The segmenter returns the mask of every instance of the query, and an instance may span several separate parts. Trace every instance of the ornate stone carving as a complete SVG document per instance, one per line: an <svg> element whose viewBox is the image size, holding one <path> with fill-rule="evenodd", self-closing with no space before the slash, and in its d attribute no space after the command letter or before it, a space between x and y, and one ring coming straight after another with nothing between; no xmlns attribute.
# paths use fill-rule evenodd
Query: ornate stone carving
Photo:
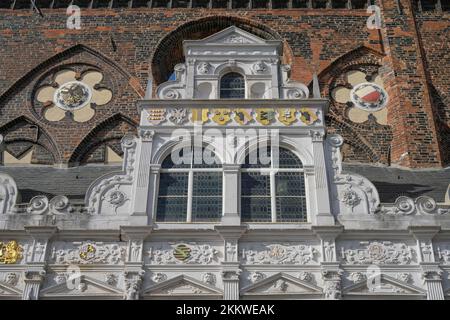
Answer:
<svg viewBox="0 0 450 320"><path fill-rule="evenodd" d="M117 213L117 209L121 206L124 205L127 200L129 200L126 194L118 189L120 185L116 185L116 186L105 194L101 199L106 201L111 205L114 210L115 213Z"/></svg>
<svg viewBox="0 0 450 320"><path fill-rule="evenodd" d="M164 98L167 99L180 99L181 97L181 96L180 92L174 89L169 89L164 92Z"/></svg>
<svg viewBox="0 0 450 320"><path fill-rule="evenodd" d="M409 283L412 279L412 277L410 273L404 272L402 273L397 273L396 278L401 281L407 283Z"/></svg>
<svg viewBox="0 0 450 320"><path fill-rule="evenodd" d="M140 277L136 276L131 279L125 279L125 289L124 300L139 300L140 287L142 282L142 280Z"/></svg>
<svg viewBox="0 0 450 320"><path fill-rule="evenodd" d="M420 196L414 200L408 197L404 196L399 196L396 200L393 206L384 206L380 208L380 213L388 215L411 215L415 214L419 215L440 214L446 214L450 213L450 209L438 206L436 202L433 198L426 196Z"/></svg>
<svg viewBox="0 0 450 320"><path fill-rule="evenodd" d="M358 205L361 201L361 199L357 192L353 190L351 185L349 185L341 192L341 196L340 201L344 203L347 207L349 207L353 210L354 207Z"/></svg>
<svg viewBox="0 0 450 320"><path fill-rule="evenodd" d="M325 261L329 262L334 261L335 257L335 246L334 241L325 241L323 242L323 246Z"/></svg>
<svg viewBox="0 0 450 320"><path fill-rule="evenodd" d="M214 274L209 272L208 273L204 273L202 276L202 281L210 285L215 285L216 281L216 278Z"/></svg>
<svg viewBox="0 0 450 320"><path fill-rule="evenodd" d="M119 207L124 206L126 201L129 197L126 190L130 187L135 177L136 149L137 144L136 143L137 138L131 135L125 135L122 139L122 148L124 152L123 170L124 172L120 174L113 174L102 178L93 183L89 188L86 195L88 212L92 214L111 214L110 211L119 209ZM114 191L119 191L125 194L122 199L121 193Z"/></svg>
<svg viewBox="0 0 450 320"><path fill-rule="evenodd" d="M168 111L168 119L173 123L178 125L182 124L186 121L188 120L188 114L186 109L182 108L173 108Z"/></svg>
<svg viewBox="0 0 450 320"><path fill-rule="evenodd" d="M64 273L57 273L54 278L54 280L56 283L57 284L61 284L65 282L67 278L67 275Z"/></svg>
<svg viewBox="0 0 450 320"><path fill-rule="evenodd" d="M375 241L371 242L360 242L363 248L357 249L346 249L342 248L342 258L344 263L353 264L398 264L403 265L411 263L413 258L413 250L403 243L394 243L387 241L380 242Z"/></svg>
<svg viewBox="0 0 450 320"><path fill-rule="evenodd" d="M287 98L290 99L305 99L308 97L307 93L299 88L292 88L287 91Z"/></svg>
<svg viewBox="0 0 450 320"><path fill-rule="evenodd" d="M11 211L14 207L16 203L17 191L17 187L15 182L12 177L4 173L0 172L0 214L5 214ZM4 138L0 135L0 153L1 151L1 144Z"/></svg>
<svg viewBox="0 0 450 320"><path fill-rule="evenodd" d="M341 298L341 280L342 270L323 270L322 273L322 277L324 282L324 286L323 291L324 291L325 299L335 300Z"/></svg>
<svg viewBox="0 0 450 320"><path fill-rule="evenodd" d="M150 123L154 125L158 125L159 124L165 120L165 116L166 110L164 109L150 109L146 112L148 112L148 116L147 119Z"/></svg>
<svg viewBox="0 0 450 320"><path fill-rule="evenodd" d="M308 282L313 282L314 278L312 274L309 272L303 271L298 275L300 276L298 276L300 280Z"/></svg>
<svg viewBox="0 0 450 320"><path fill-rule="evenodd" d="M4 280L4 282L9 285L13 287L17 285L19 278L18 274L14 272L9 272L5 275Z"/></svg>
<svg viewBox="0 0 450 320"><path fill-rule="evenodd" d="M420 248L422 256L422 260L425 262L434 262L433 259L433 248L431 243L427 243L423 242L421 243L420 244Z"/></svg>
<svg viewBox="0 0 450 320"><path fill-rule="evenodd" d="M348 279L354 283L358 283L364 281L366 279L366 275L364 273L358 272L353 272L349 275Z"/></svg>
<svg viewBox="0 0 450 320"><path fill-rule="evenodd" d="M167 275L163 273L159 272L155 273L154 274L152 277L152 280L156 283L157 283L167 280Z"/></svg>
<svg viewBox="0 0 450 320"><path fill-rule="evenodd" d="M105 276L105 281L108 285L112 286L116 286L118 282L118 276L113 273L106 273Z"/></svg>
<svg viewBox="0 0 450 320"><path fill-rule="evenodd" d="M257 61L254 65L253 63L252 69L257 73L264 73L267 69L267 67L263 61Z"/></svg>
<svg viewBox="0 0 450 320"><path fill-rule="evenodd" d="M266 277L265 274L264 274L260 272L253 272L254 273L251 273L250 278L251 282L254 283L255 283L262 280Z"/></svg>
<svg viewBox="0 0 450 320"><path fill-rule="evenodd" d="M441 281L443 272L440 270L427 270L422 273L422 278L426 281Z"/></svg>
<svg viewBox="0 0 450 320"><path fill-rule="evenodd" d="M4 242L0 242L0 264L14 264L21 260L23 257L23 248L17 241L13 240L6 243Z"/></svg>
<svg viewBox="0 0 450 320"><path fill-rule="evenodd" d="M171 244L172 249L155 248L151 248L148 252L150 259L150 263L155 264L210 264L216 262L218 252L215 248L208 244L182 243L177 244Z"/></svg>
<svg viewBox="0 0 450 320"><path fill-rule="evenodd" d="M243 263L248 264L309 264L314 262L314 259L317 252L313 247L306 245L292 245L271 244L265 245L265 249L261 250L256 249L242 249L242 255Z"/></svg>
<svg viewBox="0 0 450 320"><path fill-rule="evenodd" d="M47 197L42 195L43 196L36 196L31 199L30 202L27 207L27 212L32 214L36 214L38 215L46 213L48 211L49 201Z"/></svg>
<svg viewBox="0 0 450 320"><path fill-rule="evenodd" d="M99 242L91 242L87 241L82 243L74 242L71 246L71 248L65 248L57 250L56 248L53 249L52 256L56 264L117 264L124 261L124 249L118 244L106 244Z"/></svg>
<svg viewBox="0 0 450 320"><path fill-rule="evenodd" d="M152 141L155 133L156 132L152 130L140 129L139 131L139 135L143 141L148 142Z"/></svg>
<svg viewBox="0 0 450 320"><path fill-rule="evenodd" d="M198 72L202 74L206 74L210 73L210 72L212 68L211 64L207 62L201 62L198 67Z"/></svg>

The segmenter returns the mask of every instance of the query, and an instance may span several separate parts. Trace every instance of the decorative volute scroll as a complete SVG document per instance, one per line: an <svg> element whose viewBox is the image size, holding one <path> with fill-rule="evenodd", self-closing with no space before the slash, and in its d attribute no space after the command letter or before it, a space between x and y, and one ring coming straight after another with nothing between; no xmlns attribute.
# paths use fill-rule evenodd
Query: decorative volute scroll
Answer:
<svg viewBox="0 0 450 320"><path fill-rule="evenodd" d="M327 167L329 171L329 180L331 188L331 196L333 212L337 212L341 214L374 214L378 209L380 202L378 192L375 186L366 178L360 175L348 173L346 174L342 173L342 159L340 149L343 143L343 138L339 135L328 135L326 142L326 147Z"/></svg>
<svg viewBox="0 0 450 320"><path fill-rule="evenodd" d="M85 200L89 213L93 214L120 215L128 214L131 206L130 202L133 182L135 179L136 149L139 138L129 135L125 135L122 140L122 148L124 152L123 173L110 173L97 179L88 189Z"/></svg>
<svg viewBox="0 0 450 320"><path fill-rule="evenodd" d="M7 174L0 172L0 214L6 214L11 212L15 205L18 193L17 187L15 182L13 178Z"/></svg>
<svg viewBox="0 0 450 320"><path fill-rule="evenodd" d="M160 85L157 89L157 98L162 99L219 99L220 81L223 75L229 72L234 72L243 75L245 79L246 90L245 99L308 99L309 91L306 85L289 79L290 66L280 66L280 58L282 51L282 42L277 40L265 40L234 26L232 26L201 40L185 40L183 46L186 62L175 66L173 75L168 81Z"/></svg>

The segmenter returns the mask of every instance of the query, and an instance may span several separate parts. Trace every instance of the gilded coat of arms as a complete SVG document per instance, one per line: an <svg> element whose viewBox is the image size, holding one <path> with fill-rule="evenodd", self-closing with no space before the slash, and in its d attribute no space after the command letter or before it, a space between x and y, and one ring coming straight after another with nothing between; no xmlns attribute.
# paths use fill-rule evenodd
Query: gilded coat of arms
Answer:
<svg viewBox="0 0 450 320"><path fill-rule="evenodd" d="M295 114L296 110L293 108L283 108L278 110L278 120L284 124L286 125L290 125L291 124L297 120Z"/></svg>
<svg viewBox="0 0 450 320"><path fill-rule="evenodd" d="M184 261L188 259L191 255L191 248L184 244L180 244L176 246L173 251L173 256L177 259L181 261Z"/></svg>
<svg viewBox="0 0 450 320"><path fill-rule="evenodd" d="M23 255L22 256L23 248L14 240L13 240L6 243L0 242L0 263L5 264L13 264L22 259Z"/></svg>
<svg viewBox="0 0 450 320"><path fill-rule="evenodd" d="M318 118L316 114L314 112L307 108L301 108L300 111L300 120L304 123L308 125L312 124L318 120Z"/></svg>
<svg viewBox="0 0 450 320"><path fill-rule="evenodd" d="M235 113L234 120L237 122L242 125L244 125L253 120L253 118L251 114L252 110L253 109L245 109L242 108L234 110L234 115Z"/></svg>
<svg viewBox="0 0 450 320"><path fill-rule="evenodd" d="M262 124L263 125L268 125L274 121L275 119L275 110L273 109L264 108L260 109L257 109L255 110L256 114L256 120Z"/></svg>
<svg viewBox="0 0 450 320"><path fill-rule="evenodd" d="M94 245L89 243L87 244L85 244L79 248L79 254L80 258L87 261L92 259L95 257L96 249Z"/></svg>
<svg viewBox="0 0 450 320"><path fill-rule="evenodd" d="M229 109L214 109L213 111L213 115L212 120L220 125L224 125L230 121L231 121L231 110Z"/></svg>

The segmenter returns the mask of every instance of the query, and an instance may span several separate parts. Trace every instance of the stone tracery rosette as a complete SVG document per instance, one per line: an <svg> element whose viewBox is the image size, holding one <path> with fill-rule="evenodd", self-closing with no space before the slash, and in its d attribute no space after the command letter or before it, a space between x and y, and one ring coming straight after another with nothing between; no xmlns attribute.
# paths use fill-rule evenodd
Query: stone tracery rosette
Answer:
<svg viewBox="0 0 450 320"><path fill-rule="evenodd" d="M361 71L354 70L346 72L344 76L346 83L337 85L331 92L332 99L339 103L352 105L347 110L347 115L350 120L356 123L361 123L366 121L373 115L378 123L383 125L387 125L387 111L386 107L388 103L388 95L384 88L384 85L380 75L377 75L369 81L370 77L365 73Z"/></svg>
<svg viewBox="0 0 450 320"><path fill-rule="evenodd" d="M54 122L61 121L69 112L72 116L74 121L79 122L85 122L90 120L95 114L94 106L99 106L104 105L111 101L112 97L111 90L99 86L103 78L103 73L92 70L85 72L80 76L74 71L69 69L64 69L55 74L52 84L47 84L40 87L36 93L36 100L44 105L43 115L46 120Z"/></svg>

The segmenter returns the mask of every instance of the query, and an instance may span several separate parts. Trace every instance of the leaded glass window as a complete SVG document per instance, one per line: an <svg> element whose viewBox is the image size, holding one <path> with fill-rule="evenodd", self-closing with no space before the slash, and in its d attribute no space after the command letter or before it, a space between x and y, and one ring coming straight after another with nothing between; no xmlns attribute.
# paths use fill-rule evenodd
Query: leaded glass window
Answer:
<svg viewBox="0 0 450 320"><path fill-rule="evenodd" d="M245 82L244 77L240 74L235 72L231 72L226 74L221 78L220 83L220 99L245 99Z"/></svg>
<svg viewBox="0 0 450 320"><path fill-rule="evenodd" d="M263 154L271 159L270 164L260 164L260 158L261 154L257 152L257 162L251 161L251 156L247 155L245 162L242 166L241 173L241 218L243 222L303 222L307 221L307 210L305 184L303 166L299 158L292 152L284 148L279 148L276 151L274 146L269 148ZM274 158L276 154L278 161Z"/></svg>
<svg viewBox="0 0 450 320"><path fill-rule="evenodd" d="M185 148L175 150L176 155L174 159L172 158L172 154L166 157L161 166L158 197L157 202L156 217L156 221L161 222L213 222L220 221L222 214L222 171L220 163L214 153L206 148L201 149ZM183 159L182 163L173 160Z"/></svg>

